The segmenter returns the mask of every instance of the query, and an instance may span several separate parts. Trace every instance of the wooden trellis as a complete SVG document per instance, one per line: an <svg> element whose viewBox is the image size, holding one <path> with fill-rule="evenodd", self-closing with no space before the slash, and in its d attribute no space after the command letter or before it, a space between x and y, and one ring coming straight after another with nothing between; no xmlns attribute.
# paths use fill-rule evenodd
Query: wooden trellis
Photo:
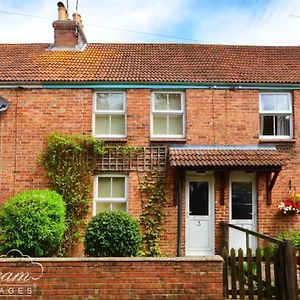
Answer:
<svg viewBox="0 0 300 300"><path fill-rule="evenodd" d="M108 148L104 155L97 159L95 172L112 171L117 172L122 171L120 172L138 171L142 172L147 171L154 171L165 172L167 165L167 160L168 148L164 146L151 146L147 147L143 147L139 150L133 149L129 149L127 154L123 154L116 148Z"/></svg>

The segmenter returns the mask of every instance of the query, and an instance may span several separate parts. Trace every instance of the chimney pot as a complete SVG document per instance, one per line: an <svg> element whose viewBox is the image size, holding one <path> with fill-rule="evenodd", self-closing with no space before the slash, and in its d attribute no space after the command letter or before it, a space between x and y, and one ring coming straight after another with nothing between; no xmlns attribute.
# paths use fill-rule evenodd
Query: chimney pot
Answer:
<svg viewBox="0 0 300 300"><path fill-rule="evenodd" d="M63 21L69 20L68 19L68 12L63 3L62 2L58 2L57 4L58 8L58 20Z"/></svg>
<svg viewBox="0 0 300 300"><path fill-rule="evenodd" d="M83 28L83 24L82 22L81 15L79 14L73 13L72 17L73 15L73 21L75 21L77 25L78 25L82 28Z"/></svg>

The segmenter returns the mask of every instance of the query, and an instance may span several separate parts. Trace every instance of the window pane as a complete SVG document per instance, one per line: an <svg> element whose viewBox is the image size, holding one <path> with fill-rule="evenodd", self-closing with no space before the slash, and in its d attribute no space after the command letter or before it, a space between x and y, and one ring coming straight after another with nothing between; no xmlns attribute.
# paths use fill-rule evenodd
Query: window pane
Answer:
<svg viewBox="0 0 300 300"><path fill-rule="evenodd" d="M115 198L125 198L125 178L123 177L113 177L112 192L112 197Z"/></svg>
<svg viewBox="0 0 300 300"><path fill-rule="evenodd" d="M275 107L277 111L288 111L290 110L289 99L288 95L286 94L279 94L275 96Z"/></svg>
<svg viewBox="0 0 300 300"><path fill-rule="evenodd" d="M118 211L117 210L125 211L127 210L127 206L126 202L121 202L123 203L117 202L113 202L112 205L112 210Z"/></svg>
<svg viewBox="0 0 300 300"><path fill-rule="evenodd" d="M96 202L96 214L97 214L103 211L110 211L111 209L111 203L109 202Z"/></svg>
<svg viewBox="0 0 300 300"><path fill-rule="evenodd" d="M108 115L96 115L95 126L95 134L109 134L109 120L110 116Z"/></svg>
<svg viewBox="0 0 300 300"><path fill-rule="evenodd" d="M182 115L176 116L177 115L173 116L169 116L169 134L172 135L183 135L183 117Z"/></svg>
<svg viewBox="0 0 300 300"><path fill-rule="evenodd" d="M113 93L111 94L111 98L110 109L113 110L121 110L125 109L123 107L123 102L124 94L122 93Z"/></svg>
<svg viewBox="0 0 300 300"><path fill-rule="evenodd" d="M98 198L110 198L111 196L111 178L109 177L98 177Z"/></svg>
<svg viewBox="0 0 300 300"><path fill-rule="evenodd" d="M288 115L280 115L275 117L276 119L276 129L277 135L285 135L289 136L290 134L290 116Z"/></svg>
<svg viewBox="0 0 300 300"><path fill-rule="evenodd" d="M181 110L181 94L169 94L169 110Z"/></svg>
<svg viewBox="0 0 300 300"><path fill-rule="evenodd" d="M167 129L167 116L155 115L153 117L153 134L156 135L166 135L168 134Z"/></svg>
<svg viewBox="0 0 300 300"><path fill-rule="evenodd" d="M112 134L125 135L125 116L123 115L111 115L111 131L110 133Z"/></svg>
<svg viewBox="0 0 300 300"><path fill-rule="evenodd" d="M208 186L208 182L190 182L189 193L189 197L190 205L189 210L189 215L201 215L208 216L209 212L209 197Z"/></svg>
<svg viewBox="0 0 300 300"><path fill-rule="evenodd" d="M109 110L109 106L110 94L106 93L97 93L96 104L96 109L99 110Z"/></svg>
<svg viewBox="0 0 300 300"><path fill-rule="evenodd" d="M252 219L252 182L232 182L232 219Z"/></svg>
<svg viewBox="0 0 300 300"><path fill-rule="evenodd" d="M167 94L165 93L155 93L155 97L154 102L155 110L167 110Z"/></svg>
<svg viewBox="0 0 300 300"><path fill-rule="evenodd" d="M272 116L261 116L261 131L262 135L274 135L274 117Z"/></svg>
<svg viewBox="0 0 300 300"><path fill-rule="evenodd" d="M261 94L261 107L262 111L273 111L275 110L274 103L274 95L268 94Z"/></svg>

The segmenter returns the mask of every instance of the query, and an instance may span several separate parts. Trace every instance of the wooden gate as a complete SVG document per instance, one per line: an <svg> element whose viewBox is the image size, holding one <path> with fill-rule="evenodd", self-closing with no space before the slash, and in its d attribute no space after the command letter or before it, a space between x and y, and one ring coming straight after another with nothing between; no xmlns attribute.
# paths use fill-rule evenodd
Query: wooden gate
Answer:
<svg viewBox="0 0 300 300"><path fill-rule="evenodd" d="M222 255L224 260L223 279L224 297L234 299L272 299L295 300L299 299L300 279L300 259L296 255L295 250L290 241L281 241L265 235L242 228L237 226L222 222L222 234L223 246ZM228 226L246 233L247 236L252 235L272 243L276 244L275 249L265 248L258 248L254 253L249 247L245 253L242 249L236 250L234 249L228 250Z"/></svg>

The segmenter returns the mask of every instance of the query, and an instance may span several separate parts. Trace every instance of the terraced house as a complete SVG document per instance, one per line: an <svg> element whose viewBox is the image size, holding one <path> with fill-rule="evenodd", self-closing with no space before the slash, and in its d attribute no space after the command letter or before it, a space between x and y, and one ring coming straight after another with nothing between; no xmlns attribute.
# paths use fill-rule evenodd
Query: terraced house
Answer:
<svg viewBox="0 0 300 300"><path fill-rule="evenodd" d="M80 17L69 20L64 5L58 3L59 19L53 22L54 34L54 44L0 44L0 97L2 105L0 111L0 201L4 202L17 192L29 189L49 187L45 169L36 162L46 142L46 138L51 132L90 135L110 143L143 147L143 153L128 165L123 161L103 160L94 175L90 216L102 210L122 209L137 217L141 211L141 197L138 189L139 169L144 170L153 166L166 174L168 200L161 246L163 252L170 255L209 255L218 251L221 241L220 221L225 221L264 233L273 235L286 229L300 229L299 215L285 216L278 211L278 204L292 192L300 192L300 47L229 46L225 45L179 44L117 44L87 43ZM244 247L244 237L233 230L230 234L230 245L236 247ZM253 239L250 245L255 248L257 241Z"/></svg>

